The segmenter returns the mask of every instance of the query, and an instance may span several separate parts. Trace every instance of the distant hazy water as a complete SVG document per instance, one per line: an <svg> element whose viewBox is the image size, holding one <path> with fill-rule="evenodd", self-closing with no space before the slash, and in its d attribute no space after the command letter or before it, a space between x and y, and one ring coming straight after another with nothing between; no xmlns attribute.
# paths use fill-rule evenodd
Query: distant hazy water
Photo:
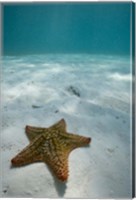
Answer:
<svg viewBox="0 0 136 200"><path fill-rule="evenodd" d="M112 54L116 55L120 54L125 55L125 54L129 55L130 51L130 36L131 10L132 2L81 2L76 3L72 2L55 3L51 3L44 3L28 4L25 3L21 4L13 3L15 4L4 4L3 7L3 51L4 55L11 55L51 53L81 53Z"/></svg>

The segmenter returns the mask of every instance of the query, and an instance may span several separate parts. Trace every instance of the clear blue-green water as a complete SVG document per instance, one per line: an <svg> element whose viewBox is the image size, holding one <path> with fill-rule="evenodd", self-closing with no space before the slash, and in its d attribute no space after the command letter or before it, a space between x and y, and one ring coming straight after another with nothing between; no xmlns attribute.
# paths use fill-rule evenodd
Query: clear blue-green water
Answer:
<svg viewBox="0 0 136 200"><path fill-rule="evenodd" d="M130 32L131 2L110 2L96 3L92 2L88 3L59 3L37 3L21 4L17 3L11 4L3 4L3 51L4 55L34 54L55 53L85 53L106 54L110 54L119 55L117 54L129 55L130 51Z"/></svg>

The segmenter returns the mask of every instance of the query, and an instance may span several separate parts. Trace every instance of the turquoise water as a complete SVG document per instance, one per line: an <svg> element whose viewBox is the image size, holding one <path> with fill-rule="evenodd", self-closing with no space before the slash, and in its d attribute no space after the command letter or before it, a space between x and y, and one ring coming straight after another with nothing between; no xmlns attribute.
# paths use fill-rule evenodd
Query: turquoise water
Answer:
<svg viewBox="0 0 136 200"><path fill-rule="evenodd" d="M113 3L46 3L42 4L38 3L20 4L3 4L3 51L4 55L36 54L53 53L84 53L107 54L112 54L117 55L123 54L128 55L130 51L130 22L131 2L119 3L119 2Z"/></svg>

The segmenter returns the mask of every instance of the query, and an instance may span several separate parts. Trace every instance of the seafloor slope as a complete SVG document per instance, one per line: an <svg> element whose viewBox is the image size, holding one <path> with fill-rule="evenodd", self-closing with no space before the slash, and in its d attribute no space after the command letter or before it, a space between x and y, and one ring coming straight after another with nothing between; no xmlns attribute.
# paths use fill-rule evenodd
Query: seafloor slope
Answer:
<svg viewBox="0 0 136 200"><path fill-rule="evenodd" d="M2 75L2 82L1 86L2 90L2 121L1 144L1 163L2 161L1 176L1 196L6 197L48 197L55 198L59 197L70 198L119 198L130 197L131 193L131 156L131 128L130 124L131 118L131 113L130 109L131 101L131 71L129 58L114 56L101 56L80 54L82 55L40 55L13 57L7 57L3 58ZM68 131L86 136L90 136L93 140L89 148L79 148L72 152L69 158L69 178L66 184L60 182L54 178L47 167L45 163L37 163L18 168L11 168L10 160L29 143L24 131L25 125L44 126L49 126L62 118L66 119Z"/></svg>

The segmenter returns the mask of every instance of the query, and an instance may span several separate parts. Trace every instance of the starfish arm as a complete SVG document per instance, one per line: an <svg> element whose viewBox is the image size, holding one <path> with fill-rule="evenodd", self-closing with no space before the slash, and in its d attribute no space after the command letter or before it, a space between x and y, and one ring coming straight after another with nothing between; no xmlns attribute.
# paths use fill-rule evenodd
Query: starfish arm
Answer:
<svg viewBox="0 0 136 200"><path fill-rule="evenodd" d="M50 167L53 172L58 178L58 179L62 181L66 181L68 177L68 157L70 152L65 147L63 143L59 140L59 137L55 137L57 138L50 138L49 140L47 139L44 143L42 147L43 151L42 152L43 157L43 161Z"/></svg>
<svg viewBox="0 0 136 200"><path fill-rule="evenodd" d="M45 163L48 164L48 165L54 174L59 180L63 181L67 181L68 177L68 154L66 153L62 153L64 154L55 154L57 155L53 158L47 159L45 156Z"/></svg>
<svg viewBox="0 0 136 200"><path fill-rule="evenodd" d="M66 140L67 147L69 150L70 151L71 151L76 148L81 147L88 145L89 145L90 141L91 143L91 138L90 137L86 137L74 134L68 133L67 136L67 142Z"/></svg>
<svg viewBox="0 0 136 200"><path fill-rule="evenodd" d="M34 162L41 161L42 161L42 153L41 155L42 150L41 147L44 141L42 137L41 136L37 138L25 148L11 160L12 165L15 166L21 166L29 164Z"/></svg>
<svg viewBox="0 0 136 200"><path fill-rule="evenodd" d="M30 141L34 140L36 137L42 134L49 129L47 128L35 127L27 125L25 129L27 136Z"/></svg>
<svg viewBox="0 0 136 200"><path fill-rule="evenodd" d="M65 132L66 130L66 123L64 119L62 119L56 123L52 126L50 128L53 130L59 130Z"/></svg>

